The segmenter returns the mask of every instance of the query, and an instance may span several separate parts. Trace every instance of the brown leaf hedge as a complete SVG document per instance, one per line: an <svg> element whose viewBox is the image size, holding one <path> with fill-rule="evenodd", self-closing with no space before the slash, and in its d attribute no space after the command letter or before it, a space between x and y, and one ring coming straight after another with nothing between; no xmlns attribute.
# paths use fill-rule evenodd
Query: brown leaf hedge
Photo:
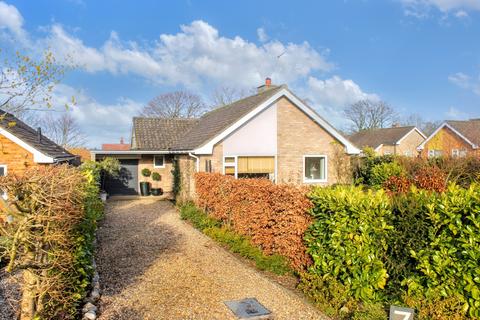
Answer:
<svg viewBox="0 0 480 320"><path fill-rule="evenodd" d="M287 185L276 185L265 179L235 179L231 177L213 173L197 173L195 177L196 186L196 205L213 217L220 220L242 235L250 237L252 242L263 250L267 255L274 254L279 254L288 258L292 268L299 271L303 270L312 263L310 256L306 252L306 248L303 239L305 232L312 222L312 218L309 212L313 205L306 195L310 188Z"/></svg>

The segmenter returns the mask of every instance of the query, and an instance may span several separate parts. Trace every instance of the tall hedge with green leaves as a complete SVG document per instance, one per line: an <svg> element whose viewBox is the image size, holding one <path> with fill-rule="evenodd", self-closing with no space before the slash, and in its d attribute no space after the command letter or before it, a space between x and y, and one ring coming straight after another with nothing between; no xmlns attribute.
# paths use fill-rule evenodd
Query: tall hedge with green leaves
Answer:
<svg viewBox="0 0 480 320"><path fill-rule="evenodd" d="M361 187L337 187L329 188L315 187L308 196L315 206L311 211L314 218L314 222L307 231L305 237L308 252L314 260L309 272L324 278L330 278L341 283L350 295L364 301L379 301L382 297L382 290L385 286L388 278L387 271L383 259L387 249L387 233L393 228L388 223L391 212L390 203L386 194L382 191L372 191L364 192Z"/></svg>
<svg viewBox="0 0 480 320"><path fill-rule="evenodd" d="M410 254L416 260L416 267L421 274L409 276L404 282L408 289L408 293L413 296L424 296L428 299L440 295L444 297L455 296L464 302L464 308L472 318L480 318L480 185L472 184L469 188L465 189L455 185L450 185L444 193L435 193L419 190L411 193L425 209L424 218L430 222L426 240L429 244L425 247L411 250Z"/></svg>

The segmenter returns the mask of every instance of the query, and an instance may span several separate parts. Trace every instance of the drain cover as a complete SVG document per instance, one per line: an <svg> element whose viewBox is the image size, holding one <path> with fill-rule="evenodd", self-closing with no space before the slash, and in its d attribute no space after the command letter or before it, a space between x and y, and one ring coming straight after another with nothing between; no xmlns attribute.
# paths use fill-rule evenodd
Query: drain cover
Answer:
<svg viewBox="0 0 480 320"><path fill-rule="evenodd" d="M226 301L225 304L239 319L259 320L262 319L273 319L271 312L258 302L258 300L254 298L246 298L246 299L231 301Z"/></svg>

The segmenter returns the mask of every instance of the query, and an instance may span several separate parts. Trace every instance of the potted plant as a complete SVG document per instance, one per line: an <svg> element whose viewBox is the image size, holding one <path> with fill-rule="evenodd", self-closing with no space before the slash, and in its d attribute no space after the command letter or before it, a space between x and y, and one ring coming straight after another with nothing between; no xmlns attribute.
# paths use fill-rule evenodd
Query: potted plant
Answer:
<svg viewBox="0 0 480 320"><path fill-rule="evenodd" d="M150 195L150 182L146 181L142 181L141 183L140 181L140 186L141 194L142 196L146 196ZM143 168L145 169L142 169L141 173L143 177L147 178L151 176L151 170L147 168Z"/></svg>
<svg viewBox="0 0 480 320"><path fill-rule="evenodd" d="M157 196L161 195L163 194L163 190L158 185L161 180L161 175L157 172L153 172L151 176L151 177L154 182L155 188L152 188L151 191L152 195Z"/></svg>

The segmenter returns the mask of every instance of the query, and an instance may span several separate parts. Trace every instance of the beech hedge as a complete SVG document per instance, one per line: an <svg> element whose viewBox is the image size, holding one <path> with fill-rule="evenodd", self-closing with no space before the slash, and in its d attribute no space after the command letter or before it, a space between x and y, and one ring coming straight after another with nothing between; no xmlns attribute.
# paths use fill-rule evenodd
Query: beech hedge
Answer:
<svg viewBox="0 0 480 320"><path fill-rule="evenodd" d="M265 179L235 179L231 177L213 173L196 173L196 205L213 217L220 220L240 234L249 237L253 243L261 248L266 255L279 254L287 258L292 268L298 271L306 268L311 262L303 240L304 234L312 220L308 210L312 207L312 202L305 196L309 189L286 185L276 185Z"/></svg>

